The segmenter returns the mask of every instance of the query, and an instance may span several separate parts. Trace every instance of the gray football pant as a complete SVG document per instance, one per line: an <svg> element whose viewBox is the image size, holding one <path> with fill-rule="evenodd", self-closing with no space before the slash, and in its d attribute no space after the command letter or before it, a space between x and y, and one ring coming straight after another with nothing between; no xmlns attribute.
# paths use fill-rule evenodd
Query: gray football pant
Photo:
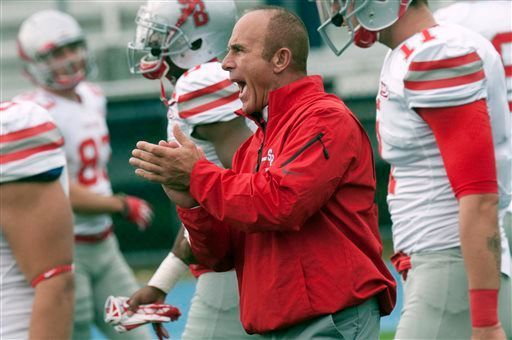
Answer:
<svg viewBox="0 0 512 340"><path fill-rule="evenodd" d="M468 286L466 273L460 247L434 252L411 254L411 269L404 284L404 305L395 337L397 339L469 339L471 335L471 322L469 309ZM511 309L512 299L512 287L510 278L502 274L499 298L499 312L500 320L509 338L512 337L512 313Z"/></svg>
<svg viewBox="0 0 512 340"><path fill-rule="evenodd" d="M323 316L307 321L283 330L268 333L262 336L269 340L296 339L321 339L325 340L332 339L359 340L373 340L379 339L380 319L380 313L378 303L376 298L372 298L367 301L357 306L349 307L333 314Z"/></svg>
<svg viewBox="0 0 512 340"><path fill-rule="evenodd" d="M250 335L246 333L241 324L239 312L239 296L236 275L234 271L229 271L220 273L216 272L208 272L199 276L184 331L181 340L213 339L257 339L256 335Z"/></svg>
<svg viewBox="0 0 512 340"><path fill-rule="evenodd" d="M87 340L91 339L91 327L94 323L108 339L131 339L136 340L150 339L151 335L148 326L142 326L125 333L117 333L113 327L104 322L104 304L109 295L129 297L139 288L132 271L121 254L116 237L112 235L105 240L95 243L75 243L75 283L76 287L75 298L75 316L73 328L73 339Z"/></svg>

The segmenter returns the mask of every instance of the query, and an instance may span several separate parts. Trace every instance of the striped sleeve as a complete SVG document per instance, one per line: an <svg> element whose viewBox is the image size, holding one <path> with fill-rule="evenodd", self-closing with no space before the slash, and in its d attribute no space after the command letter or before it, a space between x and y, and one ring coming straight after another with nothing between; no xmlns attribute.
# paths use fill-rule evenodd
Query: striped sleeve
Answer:
<svg viewBox="0 0 512 340"><path fill-rule="evenodd" d="M404 91L407 103L409 108L444 107L449 107L467 104L487 97L485 82L485 74L482 60L475 50L451 48L443 44L438 44L422 50L415 54L410 63L404 81Z"/></svg>
<svg viewBox="0 0 512 340"><path fill-rule="evenodd" d="M177 83L175 88L177 107L179 117L192 126L232 120L236 117L235 111L239 110L242 105L239 99L239 90L237 86L229 80L229 74L221 68L220 63L207 63L180 78Z"/></svg>
<svg viewBox="0 0 512 340"><path fill-rule="evenodd" d="M37 175L66 165L65 156L62 147L64 143L63 137L46 110L39 106L29 102L3 102L0 107L1 124L0 137L0 183L10 182Z"/></svg>

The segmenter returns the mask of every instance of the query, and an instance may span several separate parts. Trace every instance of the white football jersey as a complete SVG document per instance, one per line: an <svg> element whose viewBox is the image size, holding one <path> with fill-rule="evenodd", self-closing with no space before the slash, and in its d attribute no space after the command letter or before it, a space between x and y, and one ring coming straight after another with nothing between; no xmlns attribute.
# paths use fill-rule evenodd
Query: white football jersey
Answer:
<svg viewBox="0 0 512 340"><path fill-rule="evenodd" d="M503 67L499 55L485 38L458 25L440 24L411 37L386 55L381 75L381 81L377 98L377 129L380 156L392 165L388 193L388 204L393 224L393 237L395 250L410 253L439 250L459 246L458 203L450 185L439 149L431 129L413 108L446 107L463 105L485 98L490 117L497 164L500 201L500 209L505 209L510 200L512 146L510 136L510 115L508 111ZM510 275L510 256L503 230L501 230L503 255L502 269Z"/></svg>
<svg viewBox="0 0 512 340"><path fill-rule="evenodd" d="M7 183L40 174L56 168L65 167L65 155L62 146L64 142L62 136L48 112L39 106L29 102L1 102L0 107L0 183ZM27 339L34 291L27 281L17 265L8 243L1 231L0 232L0 335L0 339ZM64 180L63 187L67 189L64 169L61 176Z"/></svg>
<svg viewBox="0 0 512 340"><path fill-rule="evenodd" d="M512 1L504 1L500 0L494 1L484 0L486 1L462 1L440 9L435 14L436 21L445 22L452 22L471 29L481 34L490 41L501 56L505 69L508 105L509 109L512 115ZM507 209L512 213L512 202Z"/></svg>
<svg viewBox="0 0 512 340"><path fill-rule="evenodd" d="M229 80L229 72L223 70L219 62L210 62L199 65L189 70L178 79L175 86L168 112L168 136L169 140L173 140L172 128L174 124L178 124L181 130L192 139L195 144L202 148L207 159L219 166L223 166L218 158L216 152L212 143L204 140L193 138L194 128L198 125L230 121L238 116L234 112L242 108L242 104L239 98L239 91L238 86Z"/></svg>
<svg viewBox="0 0 512 340"><path fill-rule="evenodd" d="M65 142L64 146L67 158L70 181L83 185L95 193L106 195L111 195L112 191L107 172L107 165L111 152L109 140L109 134L106 122L106 99L99 88L87 82L82 82L77 86L76 91L80 98L80 102L73 101L53 94L40 88L17 98L33 101L44 107L49 111L63 135ZM76 235L88 235L100 233L109 228L113 224L110 214L103 214L91 215L74 213L75 226L74 230Z"/></svg>

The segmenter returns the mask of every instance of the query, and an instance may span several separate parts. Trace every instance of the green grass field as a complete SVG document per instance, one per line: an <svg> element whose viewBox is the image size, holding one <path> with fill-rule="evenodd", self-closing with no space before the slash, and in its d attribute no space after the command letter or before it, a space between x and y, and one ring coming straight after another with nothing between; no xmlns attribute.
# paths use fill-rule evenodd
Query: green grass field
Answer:
<svg viewBox="0 0 512 340"><path fill-rule="evenodd" d="M392 332L381 332L380 336L380 340L390 340L394 339L394 334L396 333Z"/></svg>

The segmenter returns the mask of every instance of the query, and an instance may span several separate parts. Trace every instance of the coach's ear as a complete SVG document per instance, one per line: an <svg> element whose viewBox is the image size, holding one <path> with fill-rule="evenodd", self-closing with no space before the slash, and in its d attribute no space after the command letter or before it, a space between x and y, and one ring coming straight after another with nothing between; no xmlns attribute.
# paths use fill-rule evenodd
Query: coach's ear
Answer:
<svg viewBox="0 0 512 340"><path fill-rule="evenodd" d="M285 47L278 49L274 54L271 60L273 67L273 69L274 73L278 74L282 72L290 65L292 58L292 53L290 49Z"/></svg>

